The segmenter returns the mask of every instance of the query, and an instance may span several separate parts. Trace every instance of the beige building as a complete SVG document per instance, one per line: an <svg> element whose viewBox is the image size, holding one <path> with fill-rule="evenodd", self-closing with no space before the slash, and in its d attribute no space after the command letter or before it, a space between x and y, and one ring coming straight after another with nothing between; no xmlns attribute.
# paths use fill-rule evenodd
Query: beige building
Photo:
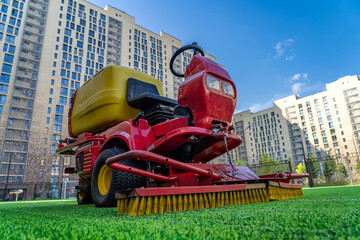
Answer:
<svg viewBox="0 0 360 240"><path fill-rule="evenodd" d="M183 79L173 76L170 71L169 64L171 56L182 44L181 40L163 32L157 34L135 24L135 18L116 8L107 5L104 9L83 0L2 0L0 4L0 46L3 50L0 54L0 118L0 184L5 182L7 177L9 182L61 182L70 177L62 174L64 166L71 165L71 158L54 155L59 140L68 136L67 127L69 107L71 103L71 97L75 90L104 67L110 65L122 65L141 71L161 80L163 84L164 95L171 98L177 98L178 87ZM177 71L184 70L192 57L191 52L186 52L175 61ZM206 55L214 60L214 56Z"/></svg>
<svg viewBox="0 0 360 240"><path fill-rule="evenodd" d="M275 101L272 108L256 113L245 111L234 115L234 120L237 134L240 134L244 141L243 145L236 150L237 157L247 161L250 164L258 162L260 158L260 153L265 153L276 160L284 160L291 158L296 165L302 162L310 153L317 158L322 158L329 154L336 156L338 162L344 163L345 167L349 169L353 176L359 177L356 173L355 168L360 142L360 81L358 76L346 76L326 85L326 90L316 94L302 98L294 95Z"/></svg>
<svg viewBox="0 0 360 240"><path fill-rule="evenodd" d="M266 154L277 161L286 160L292 156L291 145L289 139L289 134L287 126L287 120L282 116L282 110L275 106L272 108L255 113L250 112L250 110L245 111L235 114L233 118L236 134L240 135L243 141L243 143L236 150L238 158L251 164L257 164L262 154Z"/></svg>

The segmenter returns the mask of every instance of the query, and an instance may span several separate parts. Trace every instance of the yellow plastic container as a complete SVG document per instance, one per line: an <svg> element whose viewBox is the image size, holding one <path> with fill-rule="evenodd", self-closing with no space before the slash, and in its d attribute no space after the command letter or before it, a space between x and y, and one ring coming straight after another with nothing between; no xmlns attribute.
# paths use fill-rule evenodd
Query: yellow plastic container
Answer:
<svg viewBox="0 0 360 240"><path fill-rule="evenodd" d="M98 133L121 122L134 118L140 111L131 107L127 104L126 99L128 79L132 78L155 85L160 95L162 96L162 86L160 81L148 75L135 70L119 66L110 66L105 68L98 73L77 90L73 103L69 126L69 133L72 137L76 137L86 132L93 133Z"/></svg>

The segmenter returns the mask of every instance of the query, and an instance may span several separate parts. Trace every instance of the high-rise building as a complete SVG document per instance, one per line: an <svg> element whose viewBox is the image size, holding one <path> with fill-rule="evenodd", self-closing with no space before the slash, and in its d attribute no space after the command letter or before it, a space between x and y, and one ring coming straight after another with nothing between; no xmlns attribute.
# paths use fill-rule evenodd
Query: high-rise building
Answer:
<svg viewBox="0 0 360 240"><path fill-rule="evenodd" d="M182 44L181 40L162 32L157 34L135 24L135 18L116 8L107 5L104 9L83 0L0 0L0 9L0 71L0 183L9 182L60 182L70 177L62 173L64 166L70 165L72 161L71 157L56 156L55 152L59 140L67 137L68 113L72 95L78 87L83 84L104 67L110 65L120 65L132 68L158 78L163 84L164 96L176 99L178 87L183 79L176 77L170 72L169 63L171 56ZM192 56L188 51L175 60L175 69L184 71ZM215 61L214 57L206 55Z"/></svg>
<svg viewBox="0 0 360 240"><path fill-rule="evenodd" d="M246 161L250 164L259 162L262 153L265 153L277 161L291 158L296 165L300 163L311 154L316 158L322 158L329 154L335 156L338 162L344 164L355 177L359 177L355 170L356 160L357 162L360 144L360 80L358 76L346 76L326 85L326 90L322 92L302 98L294 95L274 101L272 108L256 113L252 113L248 110L234 115L234 120L236 131L243 138L243 145L236 149L236 157Z"/></svg>
<svg viewBox="0 0 360 240"><path fill-rule="evenodd" d="M292 157L291 146L289 139L289 134L287 126L287 120L283 117L281 109L275 107L255 113L251 113L249 110L234 114L235 132L241 136L243 143L236 149L238 158L250 164L257 164L262 154L266 154L270 157L277 161L284 160Z"/></svg>

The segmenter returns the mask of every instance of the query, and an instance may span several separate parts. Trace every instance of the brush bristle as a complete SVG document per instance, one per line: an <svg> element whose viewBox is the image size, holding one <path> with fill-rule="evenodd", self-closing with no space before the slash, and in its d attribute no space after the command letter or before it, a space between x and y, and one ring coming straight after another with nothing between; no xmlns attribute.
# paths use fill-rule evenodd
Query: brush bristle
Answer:
<svg viewBox="0 0 360 240"><path fill-rule="evenodd" d="M145 215L171 212L201 209L243 204L267 202L271 200L281 200L295 198L303 196L301 189L290 189L271 186L267 186L267 189L263 188L253 189L248 189L241 191L222 192L210 193L189 194L160 196L153 196L141 197L139 196L130 198L118 199L117 206L117 210L118 214L123 214L132 216L141 215Z"/></svg>
<svg viewBox="0 0 360 240"><path fill-rule="evenodd" d="M117 203L117 210L118 214L124 214L132 216L139 215L144 215L178 211L193 210L234 205L263 202L269 201L267 194L265 189L249 189L242 191L221 192L213 193L208 193L192 194L160 196L138 197L140 196L124 199L119 199Z"/></svg>
<svg viewBox="0 0 360 240"><path fill-rule="evenodd" d="M294 198L303 197L303 193L301 188L284 188L273 186L271 186L271 185L267 187L267 192L270 200L281 200L290 199Z"/></svg>

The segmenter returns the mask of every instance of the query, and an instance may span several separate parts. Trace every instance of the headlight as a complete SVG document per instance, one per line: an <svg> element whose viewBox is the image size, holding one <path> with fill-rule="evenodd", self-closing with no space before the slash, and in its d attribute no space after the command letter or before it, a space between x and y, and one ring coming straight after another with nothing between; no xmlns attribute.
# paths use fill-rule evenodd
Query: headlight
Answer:
<svg viewBox="0 0 360 240"><path fill-rule="evenodd" d="M234 97L234 89L231 84L227 83L228 82L223 82L222 85L222 90L224 94Z"/></svg>
<svg viewBox="0 0 360 240"><path fill-rule="evenodd" d="M207 75L206 78L206 84L208 88L218 91L220 90L220 83L216 78L209 75Z"/></svg>

